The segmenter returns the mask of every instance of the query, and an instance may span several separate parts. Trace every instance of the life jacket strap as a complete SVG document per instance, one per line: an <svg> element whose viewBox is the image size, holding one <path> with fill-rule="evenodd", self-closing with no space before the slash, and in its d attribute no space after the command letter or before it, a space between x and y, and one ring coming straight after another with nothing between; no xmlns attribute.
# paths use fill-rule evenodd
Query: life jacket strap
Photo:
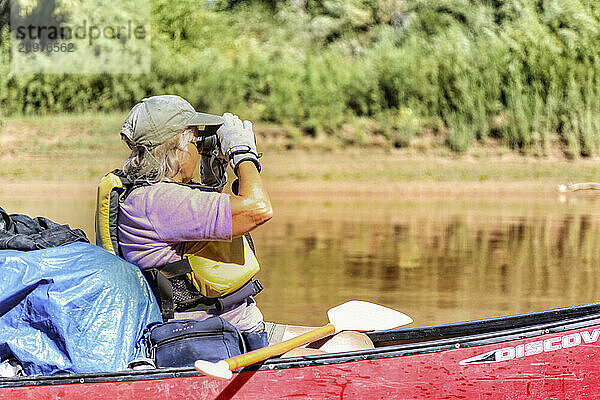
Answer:
<svg viewBox="0 0 600 400"><path fill-rule="evenodd" d="M177 277L184 276L192 271L189 261L186 258L160 267L146 269L142 271L149 283L156 298L159 303L163 318L165 320L174 318L175 311L215 311L219 312L240 303L249 296L255 296L263 290L262 284L257 280L251 280L235 291L227 295L216 298L209 298L200 294L191 299L175 303L173 295L173 288L170 279Z"/></svg>
<svg viewBox="0 0 600 400"><path fill-rule="evenodd" d="M179 312L202 311L215 311L219 312L242 303L245 299L251 296L255 296L263 290L262 284L257 280L250 280L240 288L234 292L224 296L216 298L210 298L200 295L192 299L179 302L175 305L175 310Z"/></svg>
<svg viewBox="0 0 600 400"><path fill-rule="evenodd" d="M141 271L148 282L154 295L158 302L162 315L165 320L174 318L175 305L173 298L173 291L172 284L169 279L156 268L146 269Z"/></svg>

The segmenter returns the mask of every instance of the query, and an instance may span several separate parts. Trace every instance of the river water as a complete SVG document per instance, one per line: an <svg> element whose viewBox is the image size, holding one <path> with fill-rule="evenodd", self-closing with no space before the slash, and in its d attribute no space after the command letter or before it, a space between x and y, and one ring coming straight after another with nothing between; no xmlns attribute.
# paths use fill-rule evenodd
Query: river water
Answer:
<svg viewBox="0 0 600 400"><path fill-rule="evenodd" d="M368 300L395 308L413 317L417 326L526 312L597 301L600 290L600 220L600 198L594 193L575 193L563 199L557 196L482 198L466 196L447 198L439 196L375 200L369 196L328 199L323 198L294 200L294 195L272 196L276 217L253 234L262 268L259 277L266 288L256 299L268 320L297 324L321 324L326 322L326 310L349 299ZM59 222L82 228L94 240L93 215L96 200L93 190L76 191L55 196L5 195L0 205L10 212L26 213L32 216L44 215Z"/></svg>

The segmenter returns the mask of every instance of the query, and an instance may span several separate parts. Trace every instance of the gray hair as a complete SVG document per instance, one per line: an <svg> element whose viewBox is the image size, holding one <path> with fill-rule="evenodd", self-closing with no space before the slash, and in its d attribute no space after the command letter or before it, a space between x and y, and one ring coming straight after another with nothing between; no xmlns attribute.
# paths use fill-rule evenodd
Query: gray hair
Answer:
<svg viewBox="0 0 600 400"><path fill-rule="evenodd" d="M149 183L155 183L172 178L179 173L181 166L177 156L179 151L183 151L186 157L190 157L187 151L187 144L191 142L195 134L193 129L188 127L180 134L174 136L163 143L149 150L144 147L137 146L126 137L125 135L121 134L121 138L128 146L132 151L130 155L124 164L123 169L124 173L132 180L143 180ZM144 154L147 152L151 154Z"/></svg>

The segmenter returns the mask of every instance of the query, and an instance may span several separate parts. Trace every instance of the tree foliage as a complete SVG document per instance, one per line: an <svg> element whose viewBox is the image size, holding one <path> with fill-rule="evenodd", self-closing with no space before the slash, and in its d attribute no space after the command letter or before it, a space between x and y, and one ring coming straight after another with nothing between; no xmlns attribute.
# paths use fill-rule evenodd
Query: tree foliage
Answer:
<svg viewBox="0 0 600 400"><path fill-rule="evenodd" d="M372 135L380 135L392 145L405 146L426 129L445 137L449 147L461 152L476 141L501 140L512 148L544 155L552 142L560 141L571 156L598 154L600 123L600 4L591 0L317 0L211 2L207 7L193 0L152 1L152 68L150 74L54 75L0 75L0 106L4 113L46 113L126 110L145 96L163 93L179 93L202 110L219 113L231 110L247 118L297 126L307 134L340 135L343 126L356 123L356 135L363 135L364 118L378 122L370 128ZM7 60L7 46L3 45L3 61Z"/></svg>

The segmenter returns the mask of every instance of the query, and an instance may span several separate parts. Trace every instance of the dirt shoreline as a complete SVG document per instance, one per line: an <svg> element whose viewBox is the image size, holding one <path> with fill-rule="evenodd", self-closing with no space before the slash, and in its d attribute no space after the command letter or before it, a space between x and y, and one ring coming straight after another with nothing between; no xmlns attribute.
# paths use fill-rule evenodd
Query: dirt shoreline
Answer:
<svg viewBox="0 0 600 400"><path fill-rule="evenodd" d="M374 196L385 198L446 197L495 197L499 196L520 197L537 197L558 193L558 185L579 182L600 181L600 161L593 159L571 161L542 159L513 156L493 156L476 159L466 156L452 158L411 153L407 151L389 152L372 149L350 150L331 152L295 150L289 151L264 151L262 176L273 196L305 198L369 198ZM23 155L19 157L0 157L0 197L5 198L29 196L42 197L48 195L56 196L95 195L97 182L107 172L120 167L127 154L123 151L97 154L83 154ZM230 180L235 177L230 170Z"/></svg>
<svg viewBox="0 0 600 400"><path fill-rule="evenodd" d="M394 149L374 146L354 147L343 146L327 137L305 138L291 138L286 136L283 127L257 124L255 128L260 150L264 154L262 175L273 197L308 199L381 199L469 197L540 197L557 194L558 185L571 183L600 181L600 158L566 159L561 151L551 151L543 157L521 154L507 148L500 143L476 143L467 152L458 154L441 145L425 145L418 139L411 148ZM120 142L117 133L124 115L117 114L98 114L50 116L37 118L16 117L5 120L0 129L0 194L1 199L11 198L82 195L95 197L97 183L104 174L121 166L128 154L128 149Z"/></svg>
<svg viewBox="0 0 600 400"><path fill-rule="evenodd" d="M351 200L394 200L426 198L432 199L457 198L468 198L473 197L481 199L490 198L542 198L549 195L557 196L565 194L559 192L557 185L536 182L378 182L332 181L281 181L277 182L267 181L268 190L272 197L288 199L308 200L312 199ZM48 196L55 198L80 196L84 198L96 197L96 182L72 182L29 180L21 182L5 182L0 187L0 198L7 200L20 199L25 198L42 200ZM594 193L600 194L596 191L588 191L589 194Z"/></svg>

